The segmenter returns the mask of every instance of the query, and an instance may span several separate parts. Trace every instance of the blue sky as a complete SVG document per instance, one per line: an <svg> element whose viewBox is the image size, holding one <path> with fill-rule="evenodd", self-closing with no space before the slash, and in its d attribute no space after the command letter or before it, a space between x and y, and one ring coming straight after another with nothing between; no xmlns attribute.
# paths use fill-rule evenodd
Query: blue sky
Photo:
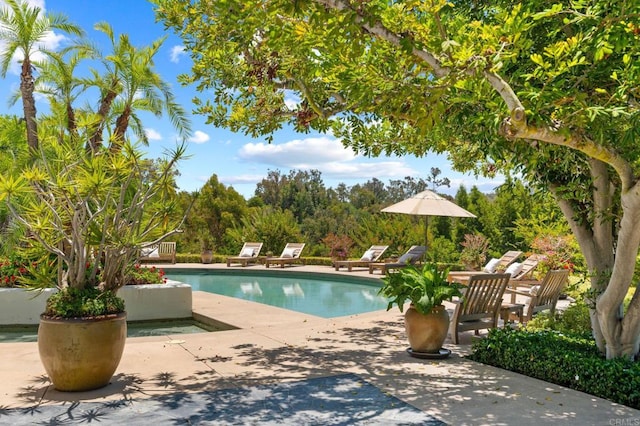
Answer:
<svg viewBox="0 0 640 426"><path fill-rule="evenodd" d="M474 184L483 192L492 192L501 180L476 179L472 176L453 172L445 156L430 154L423 158L407 157L387 157L369 158L357 155L342 146L339 140L328 134L301 134L286 129L276 133L271 144L262 139L256 139L205 124L205 117L190 114L194 135L188 142L188 158L180 164L180 177L176 180L181 190L192 191L199 190L212 174L216 174L220 182L235 189L247 198L253 195L256 185L271 170L279 170L286 175L291 169L320 170L326 187L334 187L341 182L349 186L366 181L375 177L385 183L408 176L426 179L432 166L442 170L442 177L448 177L452 183L450 189L440 188L440 192L454 194L462 183L469 190ZM145 46L165 35L169 36L155 59L157 72L172 86L177 99L187 112L191 113L191 101L197 94L194 88L181 86L177 81L177 75L190 72L191 61L182 48L180 39L164 29L162 24L156 23L151 3L145 0L33 0L29 2L51 12L62 13L85 30L89 38L109 52L109 42L104 34L93 29L95 22L106 21L112 26L116 35L126 32L135 46ZM146 132L150 140L148 155L153 158L160 156L165 149L174 147L178 138L168 120L143 115ZM22 115L21 103L8 107L8 94L20 87L17 62L4 80L0 79L0 93L5 93L5 100L0 103L0 113ZM63 34L53 34L45 43L50 47L59 48L67 42ZM46 108L46 102L40 98L37 104L40 111Z"/></svg>

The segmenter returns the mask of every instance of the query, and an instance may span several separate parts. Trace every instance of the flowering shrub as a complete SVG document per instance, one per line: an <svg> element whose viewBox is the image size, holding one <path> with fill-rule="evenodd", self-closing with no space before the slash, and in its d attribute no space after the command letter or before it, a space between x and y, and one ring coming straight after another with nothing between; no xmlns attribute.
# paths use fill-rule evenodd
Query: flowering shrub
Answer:
<svg viewBox="0 0 640 426"><path fill-rule="evenodd" d="M347 258L350 250L354 243L352 239L344 234L339 236L332 233L329 233L322 241L330 250L329 256L333 259L343 260Z"/></svg>
<svg viewBox="0 0 640 426"><path fill-rule="evenodd" d="M13 257L0 259L0 287L21 287L27 283L24 281L32 280L34 277L30 270L30 267L36 267L37 263L14 255Z"/></svg>
<svg viewBox="0 0 640 426"><path fill-rule="evenodd" d="M543 235L535 238L531 244L532 249L543 255L544 259L539 262L538 269L540 275L544 275L547 271L555 269L569 269L573 274L574 266L572 259L574 251L571 244L571 236L563 236Z"/></svg>
<svg viewBox="0 0 640 426"><path fill-rule="evenodd" d="M157 268L153 266L149 268L136 264L133 268L128 275L127 285L151 284L166 283L165 273L164 270Z"/></svg>

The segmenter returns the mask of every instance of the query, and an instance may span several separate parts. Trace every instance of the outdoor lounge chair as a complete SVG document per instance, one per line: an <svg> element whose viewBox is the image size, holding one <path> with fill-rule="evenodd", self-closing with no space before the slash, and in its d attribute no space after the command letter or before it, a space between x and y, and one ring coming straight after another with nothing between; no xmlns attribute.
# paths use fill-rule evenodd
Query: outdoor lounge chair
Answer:
<svg viewBox="0 0 640 426"><path fill-rule="evenodd" d="M245 242L238 256L228 257L226 260L227 267L231 267L231 263L238 263L245 268L248 264L257 263L259 255L263 245L263 243L259 242Z"/></svg>
<svg viewBox="0 0 640 426"><path fill-rule="evenodd" d="M520 321L527 323L535 313L545 310L549 310L553 314L555 311L558 300L568 281L569 270L563 269L551 270L547 272L543 280L526 291L517 289L516 290L510 289L506 291L513 295L528 296L528 300L524 305L524 314Z"/></svg>
<svg viewBox="0 0 640 426"><path fill-rule="evenodd" d="M373 274L375 270L380 270L383 275L387 273L390 269L396 269L405 267L409 265L413 265L422 259L426 251L426 246L412 246L409 250L398 259L397 262L387 263L382 263L374 262L369 264L369 273Z"/></svg>
<svg viewBox="0 0 640 426"><path fill-rule="evenodd" d="M453 344L459 344L459 332L473 330L478 334L478 330L485 329L496 328L497 327L504 294L510 278L510 274L480 274L470 277L468 284L463 290L463 295L460 299L455 301L456 305L455 310L450 325L450 333Z"/></svg>
<svg viewBox="0 0 640 426"><path fill-rule="evenodd" d="M362 256L360 259L354 260L342 260L334 262L335 271L339 271L342 266L345 266L350 273L353 267L368 267L372 262L377 262L389 246L387 245L372 245Z"/></svg>
<svg viewBox="0 0 640 426"><path fill-rule="evenodd" d="M533 273L535 269L544 256L539 254L531 254L521 263L514 262L509 265L504 272L511 274L510 285L511 288L515 288L520 285L534 285L540 283L533 278ZM457 282L465 284L471 276L485 273L488 274L488 272L478 271L450 271L447 278L449 282ZM512 295L512 303L515 303L515 295Z"/></svg>
<svg viewBox="0 0 640 426"><path fill-rule="evenodd" d="M282 269L286 265L291 265L295 262L300 261L300 256L305 246L305 243L287 243L280 256L271 258L267 257L265 260L265 265L268 269L271 264L279 264Z"/></svg>
<svg viewBox="0 0 640 426"><path fill-rule="evenodd" d="M489 274L506 272L506 268L516 260L522 253L522 251L507 251L499 258L492 258L480 271L451 271L449 274L449 281L453 281L464 282L468 280L468 278L474 275L484 273Z"/></svg>
<svg viewBox="0 0 640 426"><path fill-rule="evenodd" d="M138 260L140 263L149 262L157 263L159 262L168 261L175 265L176 261L176 242L161 242L157 244L153 244L143 243Z"/></svg>

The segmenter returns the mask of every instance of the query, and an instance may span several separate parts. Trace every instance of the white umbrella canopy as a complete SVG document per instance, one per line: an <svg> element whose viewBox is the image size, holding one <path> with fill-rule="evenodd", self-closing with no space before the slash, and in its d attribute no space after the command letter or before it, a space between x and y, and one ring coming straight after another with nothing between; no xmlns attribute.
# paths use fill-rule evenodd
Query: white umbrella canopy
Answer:
<svg viewBox="0 0 640 426"><path fill-rule="evenodd" d="M427 245L428 219L429 216L464 217L476 217L475 215L443 197L442 197L431 191L426 190L411 197L382 209L382 212L403 214L425 216L425 245Z"/></svg>

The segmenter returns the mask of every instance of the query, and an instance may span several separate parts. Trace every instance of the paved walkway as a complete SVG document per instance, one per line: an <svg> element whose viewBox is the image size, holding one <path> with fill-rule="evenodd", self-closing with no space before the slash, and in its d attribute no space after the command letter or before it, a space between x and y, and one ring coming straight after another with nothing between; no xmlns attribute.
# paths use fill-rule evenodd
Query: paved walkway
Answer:
<svg viewBox="0 0 640 426"><path fill-rule="evenodd" d="M208 293L194 292L193 314L212 318L238 328L220 332L129 338L121 363L111 384L100 390L77 393L61 393L51 388L39 360L36 343L0 343L0 424L75 424L79 423L126 424L375 424L530 425L550 424L601 425L628 425L640 423L640 411L572 390L467 360L471 333L466 333L461 345L444 344L453 352L449 358L439 361L421 360L408 356L401 314L396 310L325 319ZM284 270L323 272L334 271L326 267L298 266ZM354 272L350 275L371 276L366 272ZM209 265L214 269L224 265Z"/></svg>

